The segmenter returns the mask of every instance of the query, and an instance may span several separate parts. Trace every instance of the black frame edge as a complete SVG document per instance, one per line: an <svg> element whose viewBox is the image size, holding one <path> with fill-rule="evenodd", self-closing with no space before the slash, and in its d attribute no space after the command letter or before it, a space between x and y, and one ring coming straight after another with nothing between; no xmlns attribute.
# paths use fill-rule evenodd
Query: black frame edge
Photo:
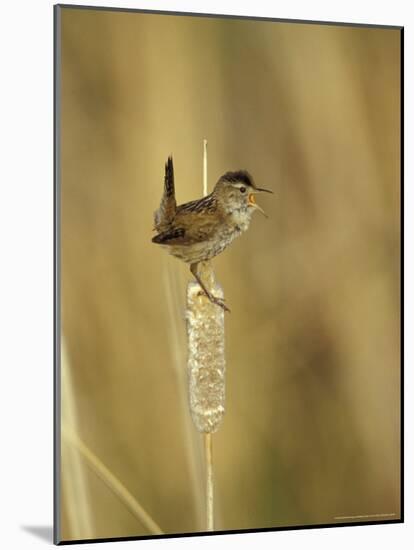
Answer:
<svg viewBox="0 0 414 550"><path fill-rule="evenodd" d="M334 21L305 20L299 19L276 18L261 16L253 16L233 14L205 13L189 12L162 10L156 10L137 8L131 8L107 6L96 6L88 5L66 4L62 3L56 5L62 8L69 9L75 9L101 11L139 13L161 15L171 15L197 17L247 20L269 22L278 22L296 24L310 24L332 26L345 26L369 28L377 28L400 30L404 27L398 25L388 25L364 23L354 23Z"/></svg>
<svg viewBox="0 0 414 550"><path fill-rule="evenodd" d="M150 535L103 538L92 539L70 540L60 541L59 545L85 544L111 542L146 540L195 537L223 535L250 534L286 531L292 531L318 529L346 527L352 527L371 526L399 524L404 522L400 519L394 520L386 520L371 522L356 522L325 524L320 524L301 526L287 526L279 527L231 530L227 530L208 532L172 533L173 534Z"/></svg>
<svg viewBox="0 0 414 550"><path fill-rule="evenodd" d="M404 26L400 31L400 186L401 190L400 203L400 270L401 268L400 277L400 316L401 322L400 331L400 347L400 370L401 374L400 383L400 453L401 451L400 465L401 469L400 474L400 487L401 495L400 510L401 522L404 523L405 502L404 481L404 469L405 465L404 456L404 451L405 447L404 440L404 371L405 367L404 360L404 146L405 142L404 133Z"/></svg>
<svg viewBox="0 0 414 550"><path fill-rule="evenodd" d="M61 418L60 371L60 239L60 113L61 45L60 35L61 9L59 5L54 5L53 10L53 41L54 45L53 56L53 177L53 295L54 299L53 318L54 345L53 352L53 431L54 435L53 444L54 461L53 466L53 543L57 545L61 543L60 498L61 494L60 479L61 457L61 429L60 422Z"/></svg>

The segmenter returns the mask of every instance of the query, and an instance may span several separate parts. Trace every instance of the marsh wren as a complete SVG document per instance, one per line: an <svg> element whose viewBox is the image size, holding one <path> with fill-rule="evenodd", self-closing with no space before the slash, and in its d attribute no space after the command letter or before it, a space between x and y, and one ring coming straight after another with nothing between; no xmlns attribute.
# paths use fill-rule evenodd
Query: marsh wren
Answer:
<svg viewBox="0 0 414 550"><path fill-rule="evenodd" d="M266 215L262 209L255 201L255 194L261 192L273 193L272 191L257 187L251 175L245 169L226 173L220 177L211 193L203 198L177 206L175 195L173 160L170 155L165 166L165 172L164 191L159 208L154 215L154 228L158 233L151 241L158 244L166 248L170 254L190 264L190 270L210 301L221 307L226 311L230 311L223 301L211 294L201 279L198 268L199 263L211 259L219 254L237 237L248 229L253 212L257 210Z"/></svg>

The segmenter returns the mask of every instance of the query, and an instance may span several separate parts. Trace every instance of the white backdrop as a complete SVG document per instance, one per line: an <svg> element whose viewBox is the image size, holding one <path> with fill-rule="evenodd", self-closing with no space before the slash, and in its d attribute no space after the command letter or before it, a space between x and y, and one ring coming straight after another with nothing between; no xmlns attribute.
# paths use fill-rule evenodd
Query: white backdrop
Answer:
<svg viewBox="0 0 414 550"><path fill-rule="evenodd" d="M0 182L0 364L1 368L0 401L1 412L0 525L0 546L9 550L49 546L52 521L52 270L52 154L53 146L52 119L53 3L49 0L20 0L2 3L0 15L0 137L1 141ZM413 124L413 19L409 2L402 0L387 1L349 0L345 2L294 0L271 3L267 0L208 0L204 2L193 0L159 0L83 2L79 0L80 4L202 12L401 25L406 27L405 47L406 61L406 149L408 153L406 167L406 213L413 210L412 128ZM408 548L410 537L414 538L412 465L414 461L412 440L413 398L412 350L413 296L412 285L407 285L406 300L406 465L406 524L196 538L115 543L104 548L188 548L196 542L200 547L217 548L226 543L228 549L250 547L252 543L267 548L347 549L351 547ZM413 216L406 222L406 281L413 281ZM97 545L82 545L86 549Z"/></svg>

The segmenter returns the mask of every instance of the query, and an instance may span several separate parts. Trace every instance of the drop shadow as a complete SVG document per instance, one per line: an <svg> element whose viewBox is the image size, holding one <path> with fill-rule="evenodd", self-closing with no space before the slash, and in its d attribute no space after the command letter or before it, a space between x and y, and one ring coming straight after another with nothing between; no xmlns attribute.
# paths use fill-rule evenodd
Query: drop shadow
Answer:
<svg viewBox="0 0 414 550"><path fill-rule="evenodd" d="M42 526L32 525L34 526L22 525L21 529L49 543L53 543L53 526Z"/></svg>

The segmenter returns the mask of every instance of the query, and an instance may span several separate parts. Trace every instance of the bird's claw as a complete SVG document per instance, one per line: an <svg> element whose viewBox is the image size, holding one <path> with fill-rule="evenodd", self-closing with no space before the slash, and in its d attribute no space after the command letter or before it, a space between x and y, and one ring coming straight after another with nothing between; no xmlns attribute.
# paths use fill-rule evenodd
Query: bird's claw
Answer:
<svg viewBox="0 0 414 550"><path fill-rule="evenodd" d="M220 307L225 311L229 312L230 314L230 309L226 306L224 302L224 298L218 298L214 296L210 297L210 299L212 302Z"/></svg>
<svg viewBox="0 0 414 550"><path fill-rule="evenodd" d="M202 296L206 296L210 301L212 303L220 307L225 311L229 312L230 314L231 310L224 304L225 298L220 298L213 295L204 291L205 290L200 290L198 294L198 295Z"/></svg>

